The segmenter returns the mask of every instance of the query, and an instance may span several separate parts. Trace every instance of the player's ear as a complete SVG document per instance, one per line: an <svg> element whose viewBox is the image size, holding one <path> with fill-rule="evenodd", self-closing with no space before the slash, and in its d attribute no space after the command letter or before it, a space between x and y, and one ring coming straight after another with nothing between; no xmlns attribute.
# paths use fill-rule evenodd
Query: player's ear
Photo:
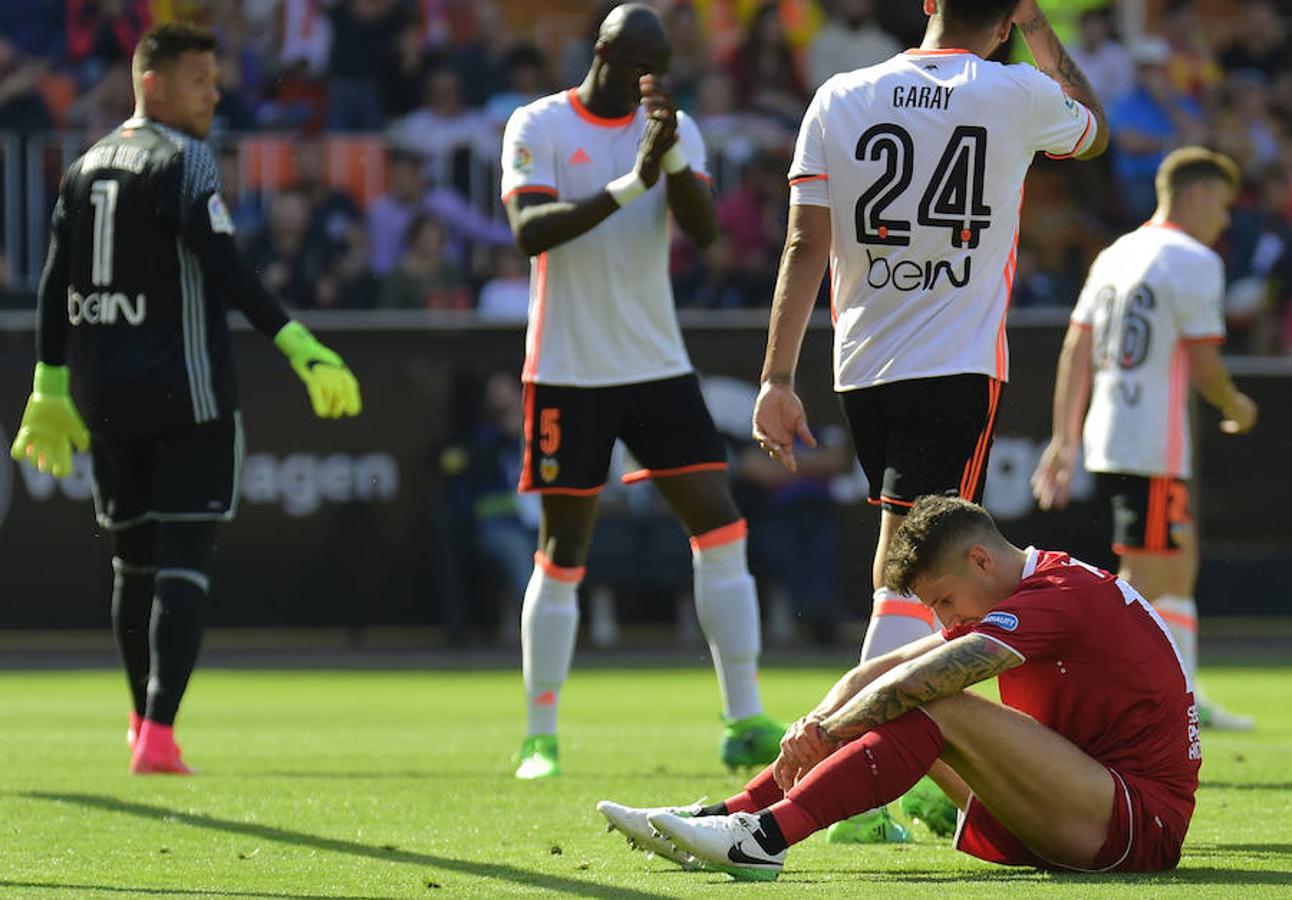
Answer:
<svg viewBox="0 0 1292 900"><path fill-rule="evenodd" d="M936 12L936 0L924 0L923 5L923 10L925 15L930 16L934 15Z"/></svg>
<svg viewBox="0 0 1292 900"><path fill-rule="evenodd" d="M140 78L140 88L144 99L153 102L164 100L164 80L160 72L151 69L143 72Z"/></svg>
<svg viewBox="0 0 1292 900"><path fill-rule="evenodd" d="M971 570L981 575L990 575L994 570L994 558L987 548L979 544L971 544L966 550L966 561Z"/></svg>

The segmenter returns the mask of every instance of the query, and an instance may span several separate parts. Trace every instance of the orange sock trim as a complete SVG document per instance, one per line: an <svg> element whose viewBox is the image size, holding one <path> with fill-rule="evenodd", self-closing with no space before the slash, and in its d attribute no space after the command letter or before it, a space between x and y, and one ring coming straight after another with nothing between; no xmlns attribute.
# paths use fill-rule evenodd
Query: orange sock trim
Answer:
<svg viewBox="0 0 1292 900"><path fill-rule="evenodd" d="M1156 607L1154 607L1161 618L1167 623L1181 627L1188 631L1195 633L1197 632L1197 618L1185 614L1168 611L1164 611Z"/></svg>
<svg viewBox="0 0 1292 900"><path fill-rule="evenodd" d="M890 615L897 616L904 616L919 619L931 627L935 626L934 616L931 610L919 601L889 598L873 602L872 616Z"/></svg>
<svg viewBox="0 0 1292 900"><path fill-rule="evenodd" d="M582 581L586 572L586 566L574 567L563 567L555 565L541 550L535 552L534 558L536 566L540 567L547 576L561 582L577 584Z"/></svg>
<svg viewBox="0 0 1292 900"><path fill-rule="evenodd" d="M698 552L738 541L746 538L748 533L747 521L743 518L729 524L690 538L690 544L693 551Z"/></svg>

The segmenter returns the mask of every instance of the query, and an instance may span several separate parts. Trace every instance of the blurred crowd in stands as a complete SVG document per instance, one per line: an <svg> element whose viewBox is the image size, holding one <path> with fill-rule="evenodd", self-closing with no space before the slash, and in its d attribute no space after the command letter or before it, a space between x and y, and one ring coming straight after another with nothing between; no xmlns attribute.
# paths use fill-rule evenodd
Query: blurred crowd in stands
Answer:
<svg viewBox="0 0 1292 900"><path fill-rule="evenodd" d="M242 242L266 284L294 307L310 309L434 309L515 321L526 315L528 265L513 245L496 193L501 131L513 109L580 81L590 62L596 25L611 3L501 0L31 0L0 4L0 133L34 139L59 130L88 143L132 114L129 55L144 28L180 17L207 22L220 36L221 97L214 139ZM1038 161L1028 184L1014 306L1071 306L1090 259L1111 237L1147 218L1153 207L1152 176L1159 159L1174 146L1198 141L1226 151L1241 163L1247 182L1221 250L1228 265L1231 351L1262 353L1292 352L1292 58L1287 16L1274 0L1140 0L1148 13L1142 34L1119 36L1117 5L1093 0L1041 0L1103 99L1115 129L1112 153L1090 166ZM833 73L876 63L919 41L924 21L917 0L656 0L675 43L669 89L705 134L719 200L720 238L703 252L680 240L671 259L679 306L719 309L767 307L787 216L786 174L798 121L814 89Z"/></svg>

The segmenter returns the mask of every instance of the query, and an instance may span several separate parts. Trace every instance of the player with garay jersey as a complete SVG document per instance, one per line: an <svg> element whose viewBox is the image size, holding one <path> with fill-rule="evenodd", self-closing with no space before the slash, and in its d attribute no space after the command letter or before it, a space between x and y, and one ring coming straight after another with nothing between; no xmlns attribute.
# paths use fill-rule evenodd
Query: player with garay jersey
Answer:
<svg viewBox="0 0 1292 900"><path fill-rule="evenodd" d="M917 502L895 536L886 567L887 584L896 591L913 591L946 627L944 631L856 667L839 680L816 708L789 728L778 760L747 785L744 792L711 807L633 809L602 801L602 811L618 823L646 822L665 838L644 835L672 859L726 871L739 879L772 880L782 869L787 848L831 823L891 801L929 772L960 809L955 847L988 862L1080 871L1155 871L1176 866L1194 807L1202 750L1191 682L1164 621L1128 583L1062 553L1015 547L1002 536L986 510L962 499L928 496ZM965 688L998 677L1002 703L991 702Z"/></svg>
<svg viewBox="0 0 1292 900"><path fill-rule="evenodd" d="M977 500L982 494L1001 392L1008 375L1005 317L1014 273L1024 178L1037 151L1057 157L1091 158L1103 152L1109 137L1099 100L1032 0L925 0L930 18L922 45L873 67L836 75L819 88L802 120L792 168L789 228L775 293L753 432L764 449L794 469L794 441L814 442L793 383L804 332L828 263L834 338L835 386L851 429L858 458L870 484L870 502L883 507L872 573L874 600L861 658L871 659L932 633L936 624L926 607L885 587L882 576L888 543L906 511L921 495L938 494ZM1039 67L998 64L987 59L1017 26Z"/></svg>

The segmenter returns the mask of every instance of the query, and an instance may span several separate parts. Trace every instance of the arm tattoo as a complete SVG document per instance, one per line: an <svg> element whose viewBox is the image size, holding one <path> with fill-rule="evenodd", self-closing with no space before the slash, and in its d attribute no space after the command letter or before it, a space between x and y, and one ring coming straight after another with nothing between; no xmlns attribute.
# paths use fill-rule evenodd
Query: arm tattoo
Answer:
<svg viewBox="0 0 1292 900"><path fill-rule="evenodd" d="M1054 58L1054 65L1042 65L1038 58L1038 69L1058 83L1066 94L1081 102L1089 108L1102 110L1102 105L1095 90L1079 67L1050 27L1048 21L1042 13L1018 25L1030 45L1033 40L1043 41L1048 55ZM1033 50L1033 56L1042 56Z"/></svg>
<svg viewBox="0 0 1292 900"><path fill-rule="evenodd" d="M841 740L854 738L923 704L958 693L974 683L986 680L1020 664L1023 659L1002 644L980 635L971 634L956 639L899 667L866 687L822 725L831 736Z"/></svg>

